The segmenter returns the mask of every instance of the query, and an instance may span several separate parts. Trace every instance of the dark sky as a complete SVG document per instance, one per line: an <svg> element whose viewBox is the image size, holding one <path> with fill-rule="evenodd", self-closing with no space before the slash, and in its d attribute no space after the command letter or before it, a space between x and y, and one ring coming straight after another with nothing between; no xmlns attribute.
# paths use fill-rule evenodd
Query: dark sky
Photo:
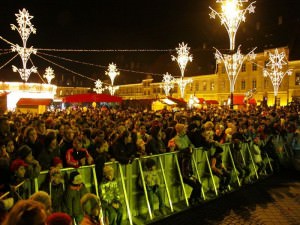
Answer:
<svg viewBox="0 0 300 225"><path fill-rule="evenodd" d="M171 55L176 52L167 52L168 48L174 50L180 42L185 41L191 48L191 52L194 56L195 61L187 66L186 75L203 74L214 71L213 46L220 48L228 48L229 43L227 32L218 19L213 20L209 19L209 5L217 10L219 5L213 0L152 0L148 1L144 0L30 0L0 0L0 35L10 41L21 45L20 37L17 32L10 29L10 23L17 25L15 14L19 9L26 8L34 17L31 21L37 30L36 34L29 36L28 45L36 48L63 49L140 49L151 50L156 49L167 50L163 52L74 52L65 53L53 51L40 51L40 52L83 62L105 66L114 61L121 70L122 78L115 81L121 83L139 81L145 75L133 71L148 72L154 75L170 72L175 76L180 74L177 64L171 61ZM272 20L282 13L288 14L290 19L295 19L300 10L299 0L258 0L256 4L257 9L255 14L246 15L246 23L241 23L236 40L245 41L243 35L248 34L255 35L255 21L267 21ZM104 68L95 67L66 61L48 56L48 59L78 73L90 77L104 79ZM47 62L36 56L32 56L33 63L39 68L39 72L43 74L47 66L52 66L58 77L62 74L68 76L73 74ZM20 65L20 59L16 58L0 71L0 77L4 73L11 70L11 65ZM12 53L0 57L0 66L12 57ZM7 49L11 47L0 39L0 49ZM122 72L122 68L133 72ZM270 26L265 22L264 26Z"/></svg>

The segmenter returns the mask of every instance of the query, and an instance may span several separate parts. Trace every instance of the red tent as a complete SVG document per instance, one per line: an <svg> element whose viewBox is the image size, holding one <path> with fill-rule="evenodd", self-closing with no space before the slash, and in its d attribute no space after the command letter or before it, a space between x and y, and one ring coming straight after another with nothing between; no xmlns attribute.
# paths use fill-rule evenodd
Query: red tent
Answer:
<svg viewBox="0 0 300 225"><path fill-rule="evenodd" d="M106 94L86 93L88 94L81 94L71 95L64 97L62 101L65 103L75 103L92 102L115 102L119 103L122 102L122 98L117 96L113 96Z"/></svg>
<svg viewBox="0 0 300 225"><path fill-rule="evenodd" d="M244 105L245 103L244 98L245 100L245 96L243 95L234 95L233 98L233 104L236 105ZM255 105L256 104L256 100L253 98L252 98L248 100L248 103L251 104Z"/></svg>
<svg viewBox="0 0 300 225"><path fill-rule="evenodd" d="M217 105L220 103L216 100L206 100L206 104L210 105L213 104Z"/></svg>

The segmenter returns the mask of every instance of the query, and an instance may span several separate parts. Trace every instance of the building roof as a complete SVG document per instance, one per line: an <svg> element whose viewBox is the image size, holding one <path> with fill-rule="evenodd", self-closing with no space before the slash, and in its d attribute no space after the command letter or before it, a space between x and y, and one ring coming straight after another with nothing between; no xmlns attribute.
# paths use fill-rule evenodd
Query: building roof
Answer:
<svg viewBox="0 0 300 225"><path fill-rule="evenodd" d="M51 104L52 100L53 99L41 99L25 98L20 98L18 102L17 101L17 106L35 106L42 105L49 106Z"/></svg>

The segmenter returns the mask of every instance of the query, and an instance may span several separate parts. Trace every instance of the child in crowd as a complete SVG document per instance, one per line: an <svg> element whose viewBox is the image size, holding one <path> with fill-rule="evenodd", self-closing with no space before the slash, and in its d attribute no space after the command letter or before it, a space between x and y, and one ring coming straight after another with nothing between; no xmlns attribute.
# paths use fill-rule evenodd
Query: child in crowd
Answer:
<svg viewBox="0 0 300 225"><path fill-rule="evenodd" d="M164 204L160 188L160 183L161 183L159 175L157 170L156 163L153 159L147 159L146 164L145 162L146 168L146 170L144 172L144 176L147 192L150 206L153 211L154 209L154 196L155 194L158 198L159 204L159 210L162 215L166 215L165 205Z"/></svg>
<svg viewBox="0 0 300 225"><path fill-rule="evenodd" d="M122 224L123 211L121 202L120 201L120 193L116 179L114 177L114 169L110 166L105 166L103 170L103 176L104 174L103 180L100 184L100 189L99 187L100 192L101 200L103 207L107 214L109 225L118 225Z"/></svg>
<svg viewBox="0 0 300 225"><path fill-rule="evenodd" d="M64 203L66 207L66 211L71 217L75 219L76 223L79 224L83 218L83 211L80 204L80 199L88 192L83 182L81 174L77 171L74 171L70 173L69 185L64 195Z"/></svg>
<svg viewBox="0 0 300 225"><path fill-rule="evenodd" d="M101 206L100 199L95 195L90 193L86 193L81 199L80 202L84 213L84 217L80 224L81 225L103 225L101 218Z"/></svg>
<svg viewBox="0 0 300 225"><path fill-rule="evenodd" d="M32 179L38 177L40 173L41 169L41 167L38 161L33 156L31 148L27 145L22 145L18 150L18 158L19 158L25 162L28 165L26 169L26 175L25 173L26 178Z"/></svg>

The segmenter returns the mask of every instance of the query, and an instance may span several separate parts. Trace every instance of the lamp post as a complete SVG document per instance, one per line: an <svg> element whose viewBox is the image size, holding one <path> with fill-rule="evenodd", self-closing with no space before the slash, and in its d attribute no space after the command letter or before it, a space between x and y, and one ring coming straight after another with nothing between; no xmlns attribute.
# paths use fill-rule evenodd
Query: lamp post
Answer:
<svg viewBox="0 0 300 225"><path fill-rule="evenodd" d="M245 9L242 9L244 3L249 1L247 0L217 0L216 3L221 3L221 12L216 11L210 7L209 7L211 11L209 15L213 20L217 15L221 21L221 25L224 25L227 31L229 37L230 45L230 51L234 53L235 47L235 40L237 31L241 22L241 21L245 22L246 18L245 16L247 12L254 13L255 9L254 2L250 3ZM253 52L254 52L255 48L246 55L246 57L243 56L240 51L240 47L239 46L236 53L226 54L222 55L222 53L216 49L215 57L216 57L218 63L223 62L225 66L226 72L227 72L230 84L230 108L233 109L233 100L234 86L239 72L241 68L242 64L248 55L251 56L255 56Z"/></svg>
<svg viewBox="0 0 300 225"><path fill-rule="evenodd" d="M263 75L270 78L273 85L274 91L274 95L275 101L274 105L275 109L277 106L277 102L278 90L283 79L286 74L290 76L292 73L292 69L289 69L284 72L281 70L283 70L283 66L288 64L289 63L285 60L286 58L285 52L283 51L279 53L278 49L276 47L274 55L270 51L269 54L269 62L265 66L269 69L264 69L263 71Z"/></svg>
<svg viewBox="0 0 300 225"><path fill-rule="evenodd" d="M163 84L160 85L160 88L163 88L164 91L166 96L169 96L170 92L171 89L174 88L174 82L175 80L173 76L167 72L167 73L163 75L163 81L162 79Z"/></svg>
<svg viewBox="0 0 300 225"><path fill-rule="evenodd" d="M17 18L18 28L15 24L11 24L11 29L13 30L17 30L22 40L23 46L19 46L18 44L11 46L12 51L14 52L18 52L21 58L23 67L18 69L16 66L12 66L13 71L15 72L19 72L21 79L27 82L32 72L35 73L37 72L37 67L33 66L29 69L27 69L27 63L32 53L35 54L37 53L37 50L32 47L28 48L26 47L28 38L31 33L35 34L36 30L30 21L33 17L34 16L29 15L28 11L25 9L21 10L23 11L19 10L19 14L15 14Z"/></svg>
<svg viewBox="0 0 300 225"><path fill-rule="evenodd" d="M98 94L104 93L102 92L107 88L103 87L103 82L99 79L95 81L95 88L93 88L93 92L94 91Z"/></svg>
<svg viewBox="0 0 300 225"><path fill-rule="evenodd" d="M117 64L112 63L110 65L109 63L108 70L104 73L109 76L111 80L111 85L107 87L107 88L112 96L113 94L114 96L115 91L119 89L119 87L114 87L114 81L117 75L118 76L120 73L117 68L116 65Z"/></svg>
<svg viewBox="0 0 300 225"><path fill-rule="evenodd" d="M218 0L215 2L223 4L221 6L221 12L216 11L210 7L211 13L209 14L210 18L215 19L216 15L217 16L219 17L221 21L221 25L224 25L228 33L229 38L230 42L230 50L234 50L235 48L235 39L237 31L241 22L241 21L245 22L246 18L245 16L247 12L252 13L254 13L255 9L254 2L250 3L245 9L242 9L243 5L243 3L248 2L248 0Z"/></svg>
<svg viewBox="0 0 300 225"><path fill-rule="evenodd" d="M240 46L239 45L237 52L233 54L222 54L221 52L216 49L215 57L218 64L223 62L227 73L230 84L230 107L232 110L233 106L233 96L235 83L238 75L245 60L251 60L255 59L256 55L254 53L255 48L246 55L243 55L240 50Z"/></svg>
<svg viewBox="0 0 300 225"><path fill-rule="evenodd" d="M48 84L51 84L51 81L54 77L55 79L54 71L51 67L47 67L49 68L46 68L45 73L43 76L47 80Z"/></svg>

